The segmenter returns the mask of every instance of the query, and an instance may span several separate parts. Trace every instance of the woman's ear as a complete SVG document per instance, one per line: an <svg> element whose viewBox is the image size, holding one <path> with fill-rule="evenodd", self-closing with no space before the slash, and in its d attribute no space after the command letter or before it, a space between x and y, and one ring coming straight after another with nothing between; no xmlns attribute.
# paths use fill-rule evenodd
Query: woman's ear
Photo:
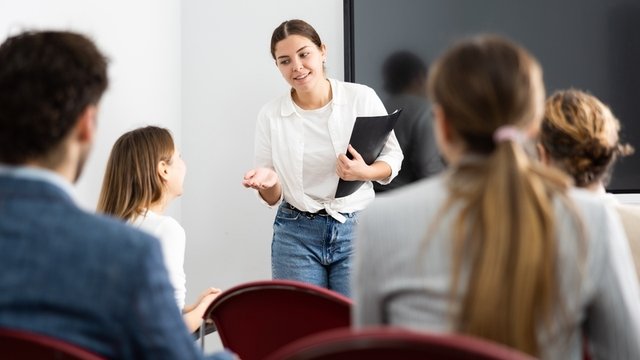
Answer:
<svg viewBox="0 0 640 360"><path fill-rule="evenodd" d="M544 147L539 141L537 144L536 142L536 148L538 156L540 162L547 166L551 165L550 160L549 154L548 153Z"/></svg>
<svg viewBox="0 0 640 360"><path fill-rule="evenodd" d="M97 106L93 105L89 105L80 115L77 123L75 127L77 135L76 138L81 142L90 144L93 143L95 135L96 127Z"/></svg>
<svg viewBox="0 0 640 360"><path fill-rule="evenodd" d="M162 180L166 181L168 178L168 165L166 161L163 160L158 163L157 170L158 175Z"/></svg>
<svg viewBox="0 0 640 360"><path fill-rule="evenodd" d="M436 133L437 141L442 143L443 145L446 143L450 143L453 138L452 130L446 118L444 111L440 105L434 103L433 107L434 125Z"/></svg>
<svg viewBox="0 0 640 360"><path fill-rule="evenodd" d="M442 107L438 104L434 104L433 109L434 129L436 144L442 156L451 164L458 160L458 147L456 141L456 133L450 124Z"/></svg>

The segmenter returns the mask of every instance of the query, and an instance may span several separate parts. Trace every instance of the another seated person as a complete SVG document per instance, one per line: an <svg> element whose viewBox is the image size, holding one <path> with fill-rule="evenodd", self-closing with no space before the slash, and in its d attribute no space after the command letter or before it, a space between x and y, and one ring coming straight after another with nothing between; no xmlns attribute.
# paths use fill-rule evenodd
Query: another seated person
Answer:
<svg viewBox="0 0 640 360"><path fill-rule="evenodd" d="M637 273L640 277L640 207L628 204L622 204L611 194L606 193L605 188L611 177L614 165L618 157L630 155L633 151L631 145L619 143L620 124L609 108L592 95L578 90L558 91L547 100L540 134L539 153L543 162L559 169L572 176L575 186L587 189L601 196L603 200L615 207L623 223L635 263Z"/></svg>
<svg viewBox="0 0 640 360"><path fill-rule="evenodd" d="M494 341L543 359L582 359L583 337L587 337L594 358L640 359L640 292L623 228L615 212L589 193L571 188L569 179L565 175L530 158L524 148L538 132L544 109L544 87L540 65L525 49L501 37L481 36L463 41L446 51L431 69L428 84L434 107L438 145L451 168L443 174L405 187L377 200L363 215L358 232L354 279L354 322L356 326L387 324L435 332L460 333Z"/></svg>
<svg viewBox="0 0 640 360"><path fill-rule="evenodd" d="M150 233L159 239L163 252L164 262L174 289L174 297L189 330L193 332L200 326L204 313L211 302L220 293L219 289L209 288L202 292L195 304L185 306L186 288L186 278L184 270L184 261L186 242L185 231L176 220L164 214L165 210L173 200L182 195L186 166L174 142L170 132L166 129L153 126L148 126L127 132L116 141L112 149L107 165L98 205L98 212L118 217L131 223L135 226Z"/></svg>

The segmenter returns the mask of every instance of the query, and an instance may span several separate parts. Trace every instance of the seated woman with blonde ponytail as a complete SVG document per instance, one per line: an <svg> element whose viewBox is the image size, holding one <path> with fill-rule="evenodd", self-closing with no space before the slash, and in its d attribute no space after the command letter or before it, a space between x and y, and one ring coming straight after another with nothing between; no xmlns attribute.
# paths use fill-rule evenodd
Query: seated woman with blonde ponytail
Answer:
<svg viewBox="0 0 640 360"><path fill-rule="evenodd" d="M494 36L480 36L462 41L445 52L435 63L429 75L429 94L434 104L436 140L450 168L441 175L415 183L375 202L362 217L358 230L353 286L355 326L386 324L433 332L460 333L500 343L542 359L582 359L583 339L588 341L593 358L640 359L640 292L622 225L613 212L590 194L573 188L565 175L529 158L543 114L545 94L540 65L525 49L505 39Z"/></svg>

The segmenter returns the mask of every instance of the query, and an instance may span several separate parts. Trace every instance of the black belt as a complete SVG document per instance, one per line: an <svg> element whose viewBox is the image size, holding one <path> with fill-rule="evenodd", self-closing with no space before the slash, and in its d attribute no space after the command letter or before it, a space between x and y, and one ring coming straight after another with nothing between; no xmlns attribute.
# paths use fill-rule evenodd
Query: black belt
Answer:
<svg viewBox="0 0 640 360"><path fill-rule="evenodd" d="M324 209L322 209L314 213L300 210L295 207L287 202L283 202L283 206L291 210L296 211L300 213L305 216L318 215L328 215L327 211Z"/></svg>

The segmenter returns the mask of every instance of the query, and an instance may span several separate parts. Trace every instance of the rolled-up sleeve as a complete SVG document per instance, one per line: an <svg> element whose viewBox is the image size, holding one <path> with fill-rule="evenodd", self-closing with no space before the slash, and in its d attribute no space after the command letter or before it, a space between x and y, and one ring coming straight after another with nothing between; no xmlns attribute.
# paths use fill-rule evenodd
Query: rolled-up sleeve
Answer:
<svg viewBox="0 0 640 360"><path fill-rule="evenodd" d="M391 170L391 174L388 178L381 180L376 181L383 185L390 183L397 175L400 170L403 159L403 154L397 139L394 131L392 131L386 143L376 161L382 161L386 163L390 166Z"/></svg>

